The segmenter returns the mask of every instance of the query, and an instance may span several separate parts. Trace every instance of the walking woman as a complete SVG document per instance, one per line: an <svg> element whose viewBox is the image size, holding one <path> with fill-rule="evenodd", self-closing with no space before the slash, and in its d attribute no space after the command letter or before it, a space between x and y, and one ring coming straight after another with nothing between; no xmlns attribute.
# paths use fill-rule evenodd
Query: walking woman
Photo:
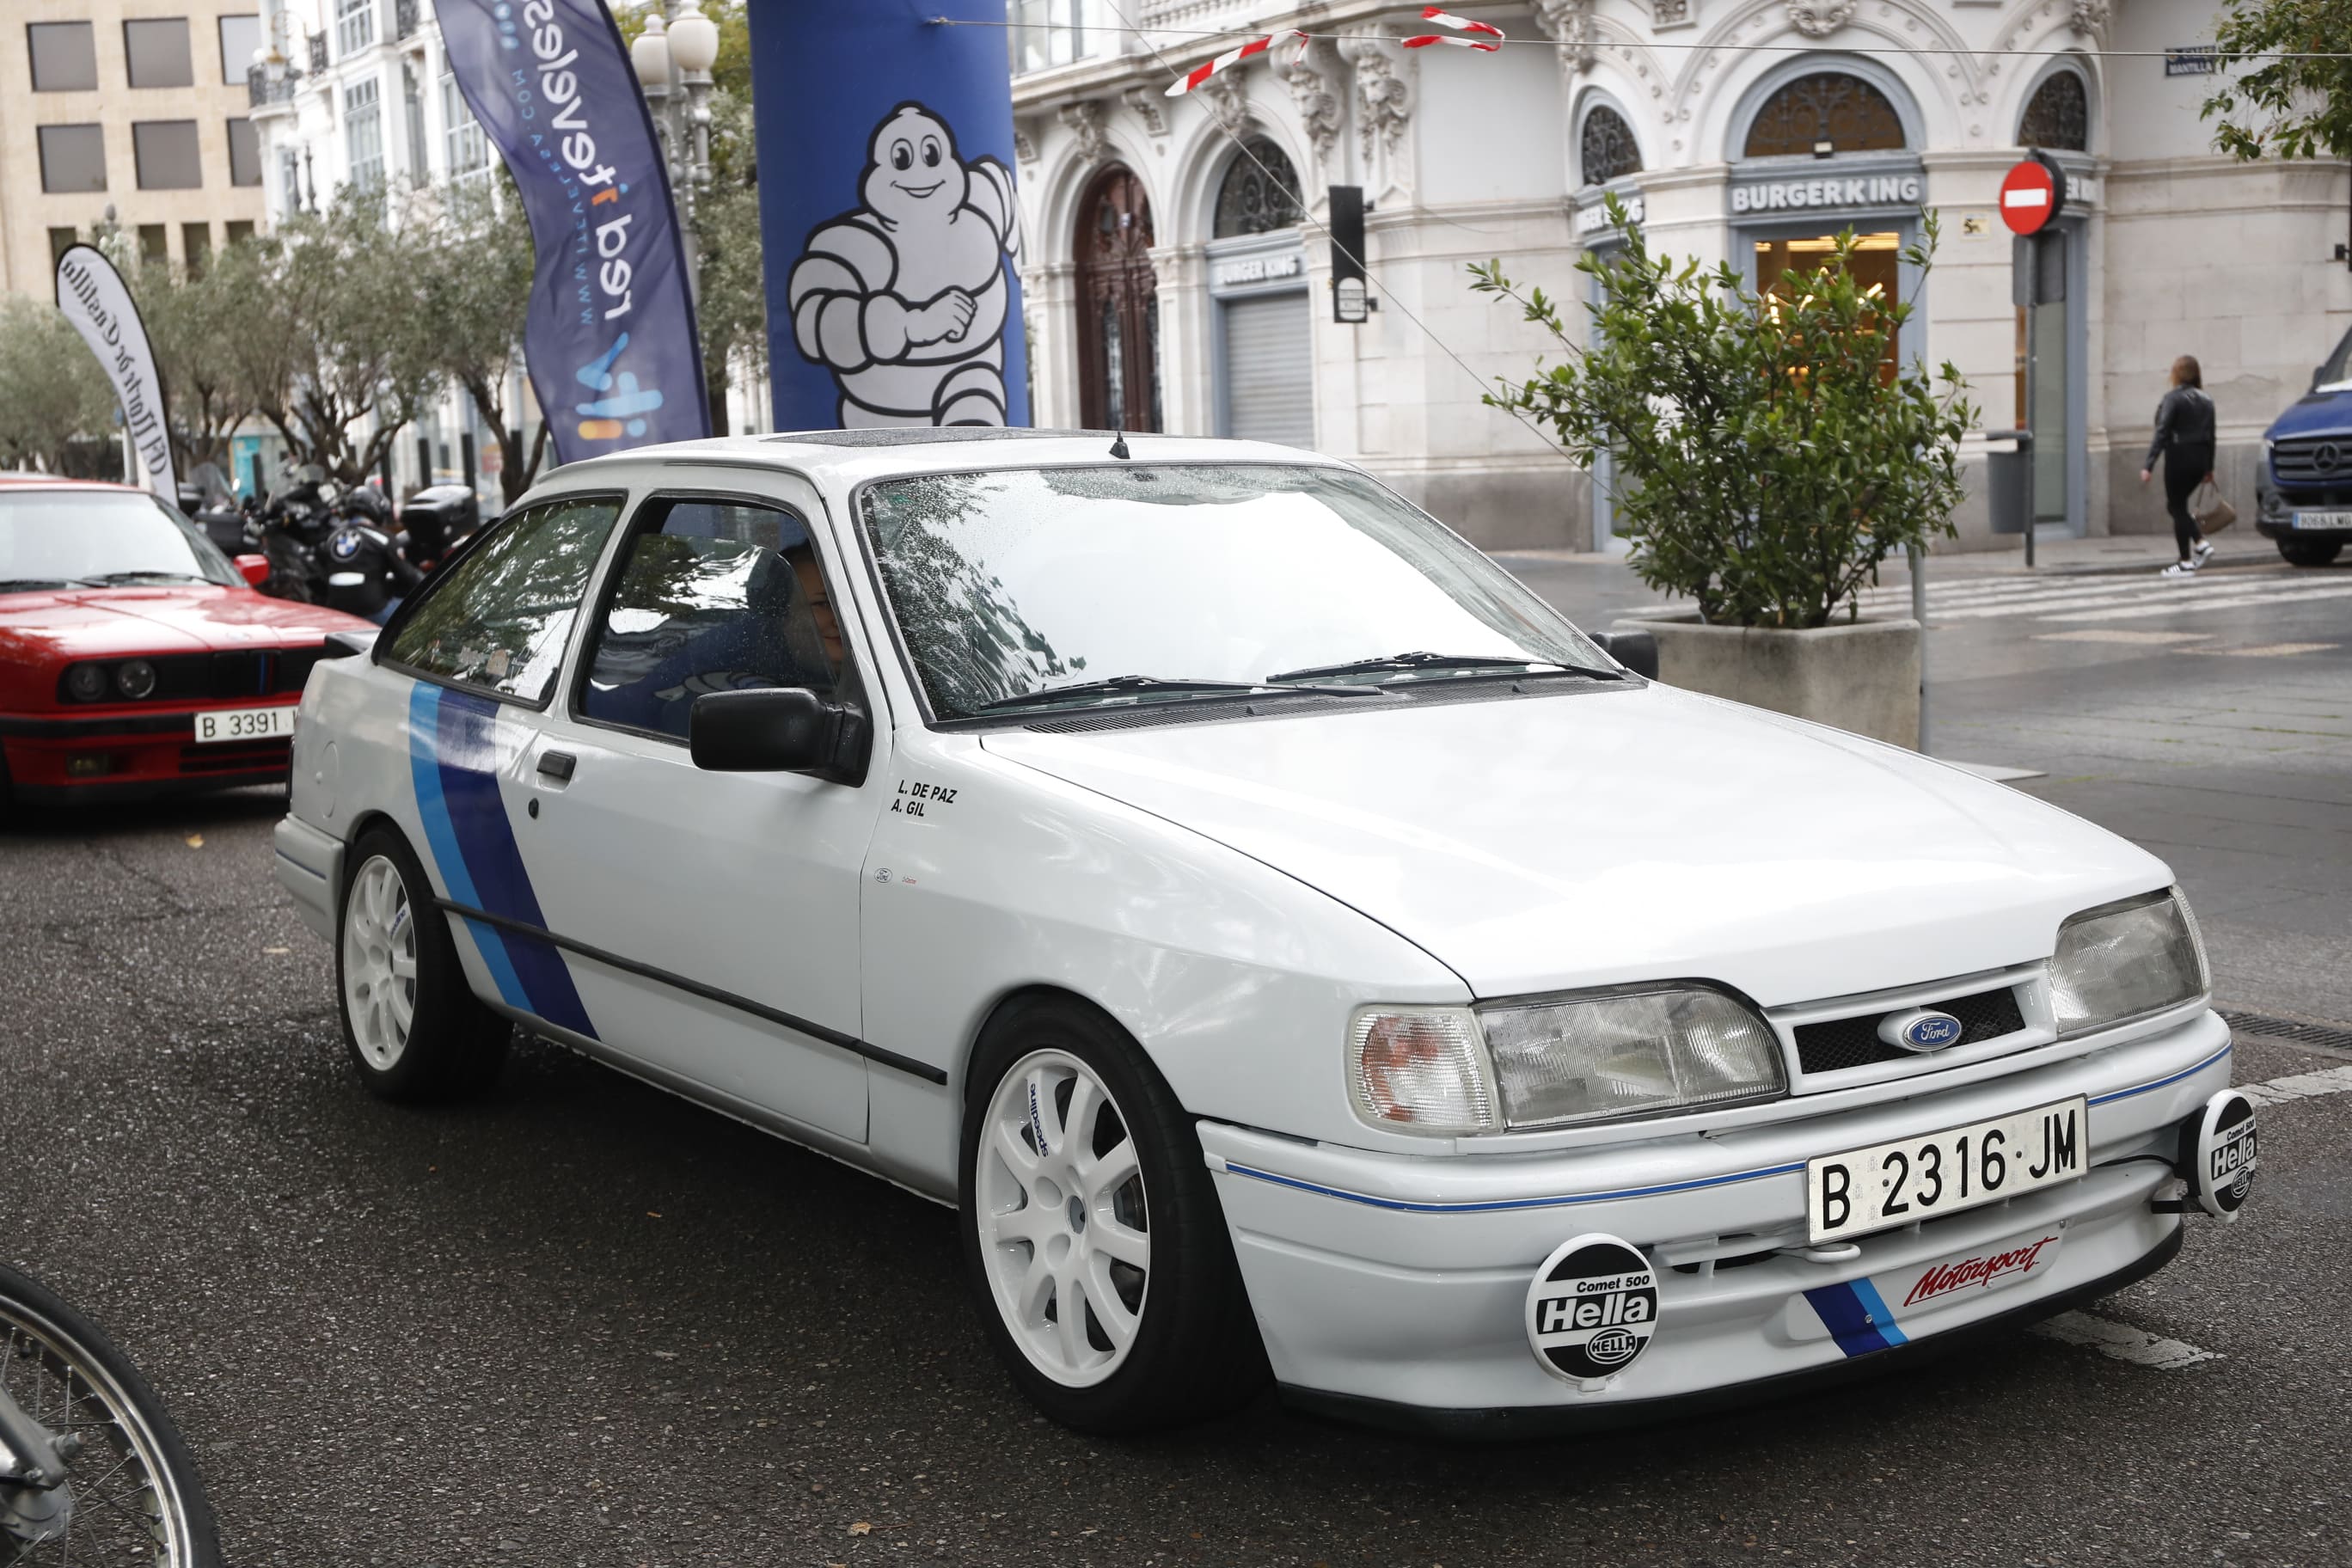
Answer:
<svg viewBox="0 0 2352 1568"><path fill-rule="evenodd" d="M2159 574L2168 577L2186 577L2194 574L2214 552L2189 509L2189 499L2204 481L2213 477L2216 450L2215 404L2201 389L2201 368L2194 356L2181 355L2171 368L2171 386L2159 404L2153 439L2139 480L2147 483L2161 454L2164 465L2164 490L2180 558Z"/></svg>

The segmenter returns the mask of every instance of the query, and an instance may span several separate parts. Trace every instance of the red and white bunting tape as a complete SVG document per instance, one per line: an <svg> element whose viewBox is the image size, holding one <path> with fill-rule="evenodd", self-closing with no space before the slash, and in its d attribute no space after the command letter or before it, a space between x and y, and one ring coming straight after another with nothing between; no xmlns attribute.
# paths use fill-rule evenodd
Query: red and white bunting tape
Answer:
<svg viewBox="0 0 2352 1568"><path fill-rule="evenodd" d="M1487 52L1496 52L1507 37L1500 29L1491 25L1465 18L1431 5L1423 9L1423 19L1463 32L1484 35L1485 38L1446 37L1442 35L1423 35L1402 39L1402 47L1409 49L1438 45L1464 47Z"/></svg>
<svg viewBox="0 0 2352 1568"><path fill-rule="evenodd" d="M1303 58L1311 43L1310 36L1303 31L1289 29L1251 41L1197 68L1166 89L1166 96L1178 96L1187 93L1215 74L1266 51L1281 39L1294 37L1298 40L1298 58Z"/></svg>

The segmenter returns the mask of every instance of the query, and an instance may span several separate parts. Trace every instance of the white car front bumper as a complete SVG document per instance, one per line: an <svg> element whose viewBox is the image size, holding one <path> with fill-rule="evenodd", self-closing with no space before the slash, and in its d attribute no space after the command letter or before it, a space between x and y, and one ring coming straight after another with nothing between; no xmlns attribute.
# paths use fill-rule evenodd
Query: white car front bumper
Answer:
<svg viewBox="0 0 2352 1568"><path fill-rule="evenodd" d="M1948 1342L1954 1330L2055 1311L2159 1268L2179 1246L2180 1217L2150 1207L2172 1175L2180 1123L2230 1081L2230 1031L2210 1011L2154 1036L1995 1079L1940 1091L1911 1079L1900 1100L1706 1138L1688 1133L1600 1148L1532 1155L1411 1157L1309 1143L1212 1121L1199 1127L1276 1376L1294 1400L1359 1417L1473 1434L1610 1425L1878 1364L1906 1347ZM1859 1256L1832 1264L1773 1248L1804 1245L1806 1159L1915 1136L2079 1094L2090 1102L2085 1176L2021 1197L1857 1239ZM1603 1386L1580 1389L1538 1363L1525 1326L1529 1284L1554 1247L1586 1232L1614 1236L1643 1250L1657 1268L1657 1329L1646 1350Z"/></svg>

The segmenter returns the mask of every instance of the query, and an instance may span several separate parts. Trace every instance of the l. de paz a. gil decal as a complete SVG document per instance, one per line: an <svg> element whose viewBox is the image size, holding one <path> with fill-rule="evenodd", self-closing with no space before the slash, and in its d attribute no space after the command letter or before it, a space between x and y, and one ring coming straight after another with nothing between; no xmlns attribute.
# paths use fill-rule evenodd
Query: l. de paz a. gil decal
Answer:
<svg viewBox="0 0 2352 1568"><path fill-rule="evenodd" d="M958 793L958 788L909 780L900 780L889 809L893 813L914 816L925 816L929 805L946 806L953 805Z"/></svg>
<svg viewBox="0 0 2352 1568"><path fill-rule="evenodd" d="M1534 1353L1547 1370L1566 1380L1580 1383L1606 1379L1624 1371L1647 1346L1655 1331L1658 1312L1657 1278L1648 1259L1632 1245L1613 1236L1592 1233L1566 1241L1547 1258L1528 1289L1525 1324Z"/></svg>

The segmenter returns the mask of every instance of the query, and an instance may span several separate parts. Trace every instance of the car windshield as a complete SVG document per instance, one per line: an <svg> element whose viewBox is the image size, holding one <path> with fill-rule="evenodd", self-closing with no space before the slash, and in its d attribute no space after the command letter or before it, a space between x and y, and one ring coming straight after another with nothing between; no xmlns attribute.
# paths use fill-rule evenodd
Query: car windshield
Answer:
<svg viewBox="0 0 2352 1568"><path fill-rule="evenodd" d="M935 717L944 721L1028 706L1200 700L1243 696L1269 683L1421 683L1567 668L1609 669L1608 658L1549 606L1434 521L1359 474L1322 467L1127 465L949 474L877 482L864 491L863 523L899 634Z"/></svg>
<svg viewBox="0 0 2352 1568"><path fill-rule="evenodd" d="M126 490L0 490L0 592L42 587L203 582L228 586L241 580L222 554L191 524L146 494Z"/></svg>

